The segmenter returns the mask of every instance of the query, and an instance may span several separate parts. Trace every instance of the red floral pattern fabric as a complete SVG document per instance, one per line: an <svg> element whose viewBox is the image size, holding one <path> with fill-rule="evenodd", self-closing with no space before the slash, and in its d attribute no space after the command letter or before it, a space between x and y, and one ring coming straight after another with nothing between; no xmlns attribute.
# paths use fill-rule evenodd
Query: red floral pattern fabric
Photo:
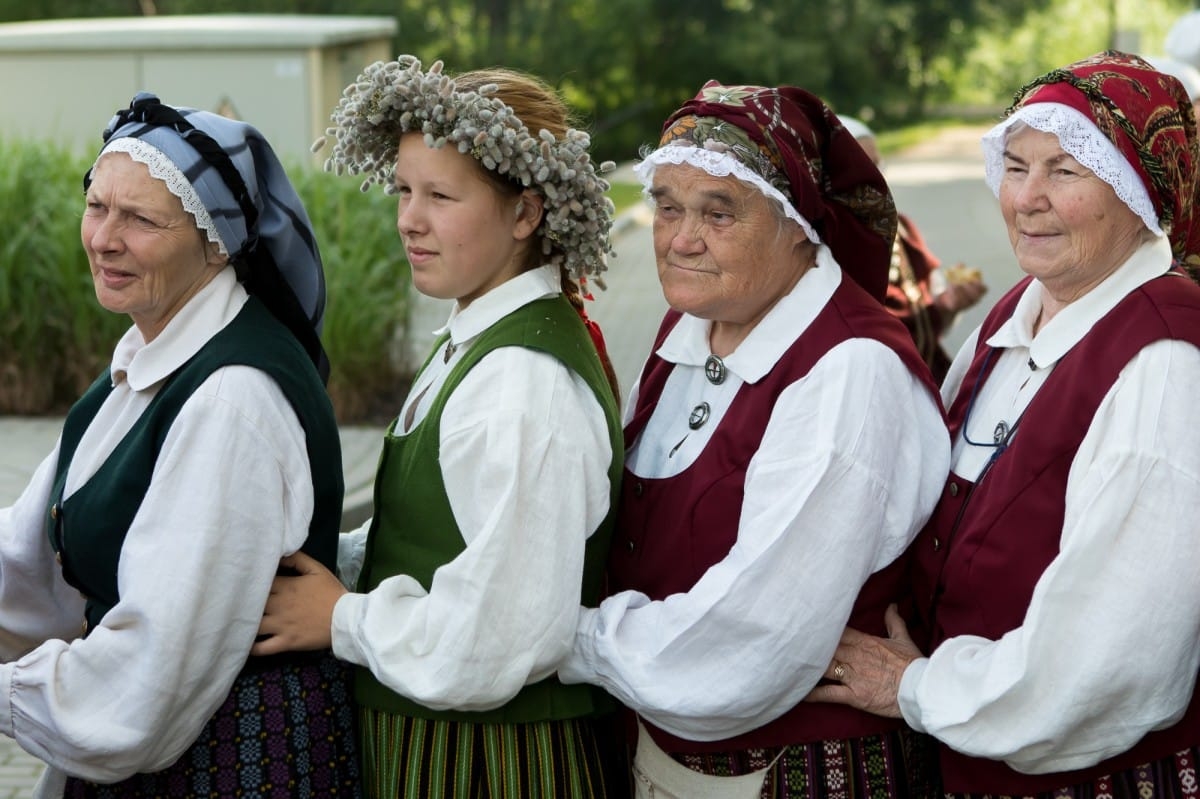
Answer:
<svg viewBox="0 0 1200 799"><path fill-rule="evenodd" d="M703 148L708 142L721 142L730 153L790 199L796 209L816 230L846 273L873 296L882 299L885 294L897 221L894 201L882 174L830 108L815 95L795 87L726 86L709 80L696 95L665 121L659 146L685 140Z"/></svg>
<svg viewBox="0 0 1200 799"><path fill-rule="evenodd" d="M1085 114L1131 164L1145 183L1164 230L1168 232L1175 258L1196 279L1200 279L1200 226L1195 218L1200 206L1200 152L1195 117L1186 91L1177 79L1158 71L1142 58L1116 51L1105 51L1038 77L1017 92L1009 111L1037 102L1058 102Z"/></svg>

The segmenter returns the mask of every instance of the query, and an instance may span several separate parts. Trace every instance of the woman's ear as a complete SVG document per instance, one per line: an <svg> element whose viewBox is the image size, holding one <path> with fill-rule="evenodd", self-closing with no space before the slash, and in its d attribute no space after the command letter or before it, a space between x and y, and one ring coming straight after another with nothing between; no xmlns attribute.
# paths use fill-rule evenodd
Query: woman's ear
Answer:
<svg viewBox="0 0 1200 799"><path fill-rule="evenodd" d="M214 242L205 240L205 246L207 261L207 265L225 267L229 261L229 256L220 252L219 246Z"/></svg>
<svg viewBox="0 0 1200 799"><path fill-rule="evenodd" d="M521 193L514 207L515 219L513 233L514 239L519 240L527 239L534 234L542 220L544 212L544 200L541 195L536 192L527 189Z"/></svg>

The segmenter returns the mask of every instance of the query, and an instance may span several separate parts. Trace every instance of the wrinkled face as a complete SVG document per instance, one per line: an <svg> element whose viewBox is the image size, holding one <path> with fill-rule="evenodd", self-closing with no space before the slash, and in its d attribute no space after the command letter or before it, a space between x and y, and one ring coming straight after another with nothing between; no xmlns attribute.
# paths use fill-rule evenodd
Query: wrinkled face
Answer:
<svg viewBox="0 0 1200 799"><path fill-rule="evenodd" d="M395 171L395 185L399 198L397 224L411 268L414 286L425 295L443 299L456 299L462 307L520 273L524 239L531 234L516 198L503 197L486 179L474 159L449 145L437 149L426 146L421 133L407 133L401 137Z"/></svg>
<svg viewBox="0 0 1200 799"><path fill-rule="evenodd" d="M732 176L714 177L694 166L665 164L656 168L650 193L655 205L653 238L659 276L668 305L701 318L740 325L753 325L796 285L806 266L799 253L809 240L799 226L789 220L782 223L760 191Z"/></svg>
<svg viewBox="0 0 1200 799"><path fill-rule="evenodd" d="M86 194L86 206L81 225L81 239L90 263L97 300L108 310L129 315L147 342L153 340L181 308L226 265L227 260L197 227L195 220L162 181L151 176L148 168L124 153L110 153L101 157L93 172L93 180Z"/></svg>
<svg viewBox="0 0 1200 799"><path fill-rule="evenodd" d="M1008 136L1004 156L1004 172L999 191L1000 204L1014 252L1022 269L1040 280L1055 299L1065 303L1082 296L1119 268L1149 233L1140 218L1117 197L1111 186L1062 150L1056 135L1021 126Z"/></svg>

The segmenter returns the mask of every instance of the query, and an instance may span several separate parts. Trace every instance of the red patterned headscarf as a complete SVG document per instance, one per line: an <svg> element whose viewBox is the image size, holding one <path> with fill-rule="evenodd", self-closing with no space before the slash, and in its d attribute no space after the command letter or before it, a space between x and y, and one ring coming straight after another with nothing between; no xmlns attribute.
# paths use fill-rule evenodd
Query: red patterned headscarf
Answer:
<svg viewBox="0 0 1200 799"><path fill-rule="evenodd" d="M1162 229L1169 237L1175 258L1194 276L1200 275L1200 224L1196 224L1200 206L1200 144L1197 139L1196 122L1187 93L1178 80L1159 71L1140 57L1114 51L1107 51L1042 75L1017 92L1009 114L1037 103L1059 103L1085 115L1131 165L1147 191Z"/></svg>
<svg viewBox="0 0 1200 799"><path fill-rule="evenodd" d="M883 176L834 113L817 96L796 87L725 86L709 80L695 97L667 118L658 149L642 163L650 165L669 161L655 157L686 145L712 153L713 175L735 174L784 204L784 211L803 226L810 239L827 245L843 270L873 296L882 299L886 290L897 216L893 199Z"/></svg>

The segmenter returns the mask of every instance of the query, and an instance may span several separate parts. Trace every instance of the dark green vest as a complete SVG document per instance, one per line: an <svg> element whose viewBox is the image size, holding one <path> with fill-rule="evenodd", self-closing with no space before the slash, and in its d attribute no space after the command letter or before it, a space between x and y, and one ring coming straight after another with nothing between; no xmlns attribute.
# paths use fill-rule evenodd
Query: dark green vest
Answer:
<svg viewBox="0 0 1200 799"><path fill-rule="evenodd" d="M448 398L472 367L491 351L504 346L521 346L551 354L586 381L606 414L612 451L609 514L587 541L580 602L594 607L599 601L604 566L607 558L623 462L623 441L617 405L593 344L576 311L563 296L534 301L508 315L481 334L450 373L423 420L406 435L397 436L393 425L386 438L375 485L375 508L359 590L368 592L390 575L408 574L429 591L435 570L464 552L465 542L453 516L439 465L440 420ZM356 696L362 705L397 714L430 719L496 723L521 723L582 717L614 709L613 701L600 689L585 685L563 685L555 676L525 687L508 704L488 712L434 711L385 688L366 668L358 669ZM512 374L514 380L527 380L525 375ZM439 354L445 337L433 349Z"/></svg>
<svg viewBox="0 0 1200 799"><path fill-rule="evenodd" d="M179 410L201 383L220 367L243 364L264 371L279 384L305 431L315 497L314 513L303 550L332 569L336 562L343 490L340 441L330 401L313 364L292 335L252 296L237 316L168 379L130 431L92 477L64 502L62 497L68 467L83 434L112 390L110 372L103 373L68 413L64 426L48 518L48 536L62 563L64 578L87 597L85 613L88 631L118 602L117 569L124 538L148 489L160 448ZM163 569L187 569L189 564L162 564ZM234 471L239 464L227 464Z"/></svg>

